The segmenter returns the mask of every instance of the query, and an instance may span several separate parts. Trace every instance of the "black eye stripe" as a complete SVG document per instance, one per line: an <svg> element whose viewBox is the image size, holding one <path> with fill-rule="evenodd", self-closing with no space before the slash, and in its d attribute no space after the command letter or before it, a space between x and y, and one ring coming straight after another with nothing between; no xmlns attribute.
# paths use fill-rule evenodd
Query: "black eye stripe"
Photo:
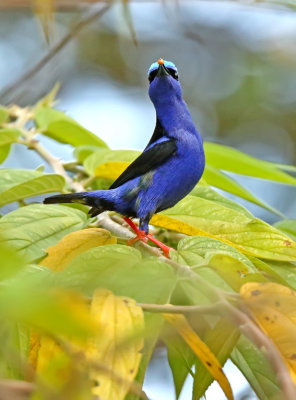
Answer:
<svg viewBox="0 0 296 400"><path fill-rule="evenodd" d="M169 68L165 67L168 72L174 79L178 80L178 75L177 71L171 68ZM151 72L148 77L149 82L151 83L154 79L156 75L158 70L156 69L152 71Z"/></svg>
<svg viewBox="0 0 296 400"><path fill-rule="evenodd" d="M171 68L166 68L167 70L174 79L178 80L178 72L175 70Z"/></svg>
<svg viewBox="0 0 296 400"><path fill-rule="evenodd" d="M148 78L150 83L153 81L157 73L157 69L153 70L149 75Z"/></svg>

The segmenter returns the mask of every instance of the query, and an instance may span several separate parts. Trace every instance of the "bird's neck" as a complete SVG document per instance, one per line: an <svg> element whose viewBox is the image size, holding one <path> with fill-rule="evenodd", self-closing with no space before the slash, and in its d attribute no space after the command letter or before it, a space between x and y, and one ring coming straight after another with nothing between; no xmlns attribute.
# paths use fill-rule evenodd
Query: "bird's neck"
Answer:
<svg viewBox="0 0 296 400"><path fill-rule="evenodd" d="M191 116L187 106L184 100L181 98L174 97L170 99L166 98L165 101L161 101L154 103L156 111L157 117L163 127L168 133L170 137L174 137L176 138L185 131L194 135L201 138L194 124Z"/></svg>

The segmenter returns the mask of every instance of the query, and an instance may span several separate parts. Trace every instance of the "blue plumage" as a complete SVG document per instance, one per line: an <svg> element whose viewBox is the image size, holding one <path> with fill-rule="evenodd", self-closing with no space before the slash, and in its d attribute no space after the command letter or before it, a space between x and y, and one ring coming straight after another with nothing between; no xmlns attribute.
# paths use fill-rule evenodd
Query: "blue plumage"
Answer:
<svg viewBox="0 0 296 400"><path fill-rule="evenodd" d="M123 173L112 185L109 190L102 190L53 196L46 199L44 203L81 202L90 206L92 215L96 215L105 210L114 210L126 217L135 217L140 219L140 230L148 232L148 224L153 214L173 206L191 191L201 177L205 166L205 159L202 139L195 127L186 104L183 99L181 86L178 80L178 71L174 64L160 59L158 62L152 64L148 72L149 82L149 96L155 107L157 120L153 135L144 151Z"/></svg>

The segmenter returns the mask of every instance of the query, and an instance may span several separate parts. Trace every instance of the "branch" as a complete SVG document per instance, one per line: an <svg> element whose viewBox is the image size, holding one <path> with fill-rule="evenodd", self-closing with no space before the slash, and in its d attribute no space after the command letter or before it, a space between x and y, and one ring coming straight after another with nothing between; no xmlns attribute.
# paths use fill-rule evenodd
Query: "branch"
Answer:
<svg viewBox="0 0 296 400"><path fill-rule="evenodd" d="M77 1L71 0L55 0L55 9L59 11L80 11L83 6L91 6L100 3L105 4L111 1L109 0L75 0ZM25 9L32 8L32 0L1 0L0 5L0 11L6 10L19 9ZM153 2L156 3L160 3L160 0L128 0L137 3L149 3ZM192 2L196 0L186 0L189 2Z"/></svg>
<svg viewBox="0 0 296 400"><path fill-rule="evenodd" d="M35 385L34 384L29 382L10 379L1 379L0 382L0 397L2 400L7 399L28 399L31 394L35 389Z"/></svg>
<svg viewBox="0 0 296 400"><path fill-rule="evenodd" d="M65 170L61 161L50 153L40 144L38 140L34 139L35 130L27 131L25 127L31 117L31 113L26 109L21 108L17 106L11 107L11 112L17 119L13 124L13 126L20 130L24 139L19 139L18 143L28 146L28 149L34 150L52 167L53 171L60 175L64 177L66 182L72 190L77 191L84 191L84 186L80 183L75 181L69 176Z"/></svg>
<svg viewBox="0 0 296 400"><path fill-rule="evenodd" d="M29 148L35 150L52 168L55 173L59 174L64 177L66 182L70 187L72 189L75 191L84 191L84 187L81 183L73 181L70 177L66 172L60 160L61 159L56 158L50 153L40 144L38 140L33 139L27 144Z"/></svg>
<svg viewBox="0 0 296 400"><path fill-rule="evenodd" d="M164 304L166 305L151 304L137 303L137 306L142 307L143 311L155 313L168 313L179 314L186 313L209 314L219 314L219 310L221 313L221 307L224 303L218 302L213 304L204 306L196 305L186 306L178 305Z"/></svg>
<svg viewBox="0 0 296 400"><path fill-rule="evenodd" d="M105 213L101 213L98 217L98 225L108 230L115 235L121 238L127 239L127 240L131 239L137 235L133 233L127 228L116 222L111 219L107 212L103 212ZM140 242L135 242L136 246L152 255L157 257L166 259L166 258L162 256L162 251L157 248L151 246L145 243L138 241Z"/></svg>
<svg viewBox="0 0 296 400"><path fill-rule="evenodd" d="M270 363L279 381L285 400L296 400L296 389L288 369L283 359L281 354L271 339L267 336L264 333L257 325L245 312L249 311L242 305L244 312L228 304L228 309L230 312L234 322L238 325L242 333L252 341L257 346L259 350L263 351L266 357Z"/></svg>
<svg viewBox="0 0 296 400"><path fill-rule="evenodd" d="M57 44L53 46L51 50L34 66L22 75L13 83L5 88L0 92L0 98L2 103L4 104L3 98L9 96L20 86L25 83L30 79L46 65L54 56L76 36L77 36L82 29L89 24L95 20L103 15L111 6L109 3L97 11L92 13L77 23Z"/></svg>
<svg viewBox="0 0 296 400"><path fill-rule="evenodd" d="M265 349L265 354L278 378L285 400L294 400L296 397L295 387L287 367L283 360L281 355L277 348L270 338L265 335L245 310L243 312L232 305L228 299L233 294L226 293L214 287L201 277L188 266L181 265L162 256L158 257L173 267L175 271L188 278L194 283L198 283L198 289L202 291L209 298L217 303L209 306L200 306L196 305L192 306L154 305L152 304L139 304L145 311L156 312L195 313L216 313L219 311L237 325L242 333L252 341L260 350ZM106 224L106 228L114 230L119 234L130 236L131 232L110 219L106 214L102 219ZM155 250L146 244L142 243L144 246ZM234 298L239 298L238 294L234 294Z"/></svg>

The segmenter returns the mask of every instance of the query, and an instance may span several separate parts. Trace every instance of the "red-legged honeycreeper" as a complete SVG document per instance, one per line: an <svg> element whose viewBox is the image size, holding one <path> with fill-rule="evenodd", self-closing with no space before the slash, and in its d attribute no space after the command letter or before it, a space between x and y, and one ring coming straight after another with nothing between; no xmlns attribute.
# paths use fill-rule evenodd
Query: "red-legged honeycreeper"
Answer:
<svg viewBox="0 0 296 400"><path fill-rule="evenodd" d="M149 96L154 105L156 112L156 125L152 137L143 152L117 179L108 190L99 190L51 196L44 200L45 204L78 202L91 206L90 213L93 217L107 210L113 210L123 215L128 223L137 233L136 239L146 240L147 236L151 240L149 233L149 222L154 214L173 206L190 192L199 181L204 171L205 160L202 137L196 129L186 104L182 97L182 89L178 79L178 72L176 66L171 62L160 59L152 64L148 71L149 87ZM139 218L139 230L127 217Z"/></svg>

